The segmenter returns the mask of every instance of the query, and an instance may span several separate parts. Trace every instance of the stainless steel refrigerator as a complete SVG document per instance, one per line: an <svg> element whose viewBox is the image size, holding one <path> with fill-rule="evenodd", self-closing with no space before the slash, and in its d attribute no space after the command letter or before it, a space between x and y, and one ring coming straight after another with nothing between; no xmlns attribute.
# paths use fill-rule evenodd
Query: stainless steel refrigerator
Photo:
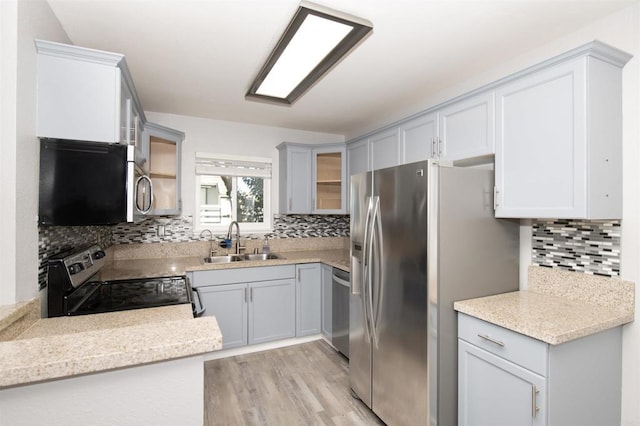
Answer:
<svg viewBox="0 0 640 426"><path fill-rule="evenodd" d="M425 161L351 176L351 236L350 355L350 385L355 394L388 425L432 425L449 426L457 424L457 323L453 301L518 290L519 223L494 218L493 191L493 171L475 168L451 167Z"/></svg>

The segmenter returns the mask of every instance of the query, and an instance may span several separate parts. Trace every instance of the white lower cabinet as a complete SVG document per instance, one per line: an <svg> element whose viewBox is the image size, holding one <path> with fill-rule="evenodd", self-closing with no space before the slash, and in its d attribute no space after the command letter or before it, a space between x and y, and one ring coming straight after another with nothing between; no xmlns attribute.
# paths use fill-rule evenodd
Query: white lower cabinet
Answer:
<svg viewBox="0 0 640 426"><path fill-rule="evenodd" d="M215 316L223 335L223 350L250 344L255 344L294 337L296 332L296 300L295 265L202 271L191 272L191 284L200 294L202 305L206 309L205 316Z"/></svg>
<svg viewBox="0 0 640 426"><path fill-rule="evenodd" d="M549 426L596 426L621 424L621 326L558 345L552 345L463 314L458 314L458 426L518 426L522 425Z"/></svg>
<svg viewBox="0 0 640 426"><path fill-rule="evenodd" d="M248 309L246 294L247 284L229 284L225 285L212 285L199 288L202 305L206 307L205 316L215 316L223 335L223 349L226 349L246 345L248 341L247 315Z"/></svg>
<svg viewBox="0 0 640 426"><path fill-rule="evenodd" d="M296 324L296 336L305 336L321 333L322 310L321 312L321 265L318 263L296 265L296 297L297 301Z"/></svg>
<svg viewBox="0 0 640 426"><path fill-rule="evenodd" d="M256 344L293 337L295 333L295 285L293 279L248 283L249 299L248 326L249 338L248 344Z"/></svg>
<svg viewBox="0 0 640 426"><path fill-rule="evenodd" d="M546 399L545 381L543 377L482 349L460 340L459 345L460 378L461 384L459 390L459 425L485 425L489 426L506 425L545 425L544 418L546 413L543 407L538 406L539 402Z"/></svg>

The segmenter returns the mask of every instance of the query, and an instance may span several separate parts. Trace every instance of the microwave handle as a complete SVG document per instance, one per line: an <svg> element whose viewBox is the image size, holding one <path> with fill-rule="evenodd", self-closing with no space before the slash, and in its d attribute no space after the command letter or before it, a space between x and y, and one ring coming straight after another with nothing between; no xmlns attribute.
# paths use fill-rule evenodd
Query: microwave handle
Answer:
<svg viewBox="0 0 640 426"><path fill-rule="evenodd" d="M149 197L149 204L147 208L139 206L137 197L135 197L135 201L136 207L140 213L145 214L149 213L152 207L153 201L153 184L150 178L146 175L142 175L136 180L135 187L137 192L140 182L144 180L148 181L150 190Z"/></svg>

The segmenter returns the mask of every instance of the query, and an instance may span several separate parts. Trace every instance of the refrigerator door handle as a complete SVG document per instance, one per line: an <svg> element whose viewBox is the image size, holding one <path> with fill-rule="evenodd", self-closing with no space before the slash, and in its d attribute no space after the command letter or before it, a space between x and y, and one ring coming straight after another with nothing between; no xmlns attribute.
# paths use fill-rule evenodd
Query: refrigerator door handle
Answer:
<svg viewBox="0 0 640 426"><path fill-rule="evenodd" d="M361 273L362 281L362 295L365 333L367 337L367 341L370 341L371 337L371 316L368 310L368 303L367 303L371 289L370 286L370 278L371 248L370 250L372 236L371 233L371 224L373 205L373 197L366 197L367 209L364 232L363 253L362 269Z"/></svg>
<svg viewBox="0 0 640 426"><path fill-rule="evenodd" d="M380 211L380 200L378 196L376 200L373 215L374 219L372 223L372 239L377 237L377 247L375 259L374 261L376 266L376 275L372 282L375 282L375 291L377 296L374 305L372 296L372 320L375 339L377 346L378 336L377 329L379 320L380 310L384 294L384 287L382 284L382 277L384 277L384 256L383 249L384 245L383 238L382 225Z"/></svg>
<svg viewBox="0 0 640 426"><path fill-rule="evenodd" d="M379 224L379 210L380 200L378 196L375 196L373 202L373 208L372 219L370 224L371 228L370 233L370 239L368 247L370 259L368 266L368 278L367 282L368 292L367 299L369 307L369 315L372 340L376 348L378 347L378 342L376 326L377 312L374 317L374 311L373 294L374 290L379 291L379 274L373 274L374 266L379 269L381 266L379 252L380 254L380 249L375 252L379 255L373 258L374 250L374 242L378 229L381 231Z"/></svg>

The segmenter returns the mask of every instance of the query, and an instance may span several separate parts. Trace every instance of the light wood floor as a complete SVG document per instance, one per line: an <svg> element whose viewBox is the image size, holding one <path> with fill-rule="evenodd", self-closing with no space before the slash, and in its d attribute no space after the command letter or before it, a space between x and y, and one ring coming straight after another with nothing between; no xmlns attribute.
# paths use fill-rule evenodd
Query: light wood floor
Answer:
<svg viewBox="0 0 640 426"><path fill-rule="evenodd" d="M378 425L383 424L363 403L351 396L348 375L348 362L323 340L256 353L205 362L205 413L204 422L206 426L221 425Z"/></svg>

